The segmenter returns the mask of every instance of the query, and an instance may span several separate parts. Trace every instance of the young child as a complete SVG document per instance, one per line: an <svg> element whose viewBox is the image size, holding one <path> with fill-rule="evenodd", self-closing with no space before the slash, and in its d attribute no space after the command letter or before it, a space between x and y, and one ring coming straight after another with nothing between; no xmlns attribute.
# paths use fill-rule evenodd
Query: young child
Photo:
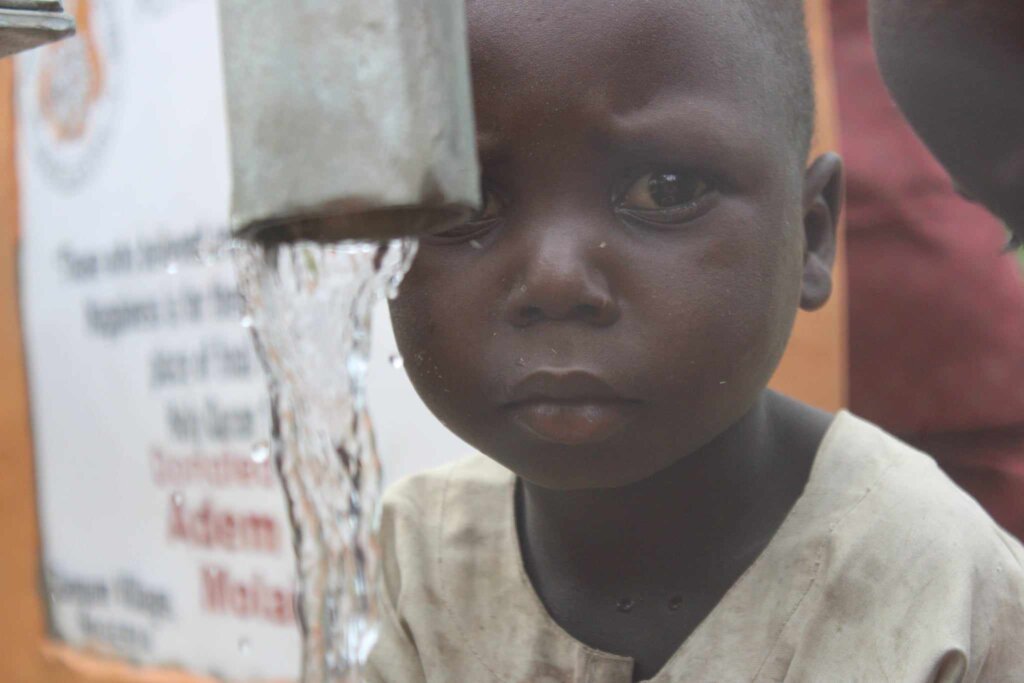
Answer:
<svg viewBox="0 0 1024 683"><path fill-rule="evenodd" d="M412 381L432 412L484 455L398 483L388 494L382 524L384 552L383 629L370 663L369 681L394 683L575 683L787 681L1024 681L1024 551L924 456L846 412L832 417L766 390L799 308L816 309L828 299L841 191L841 163L832 153L806 166L813 100L800 0L469 0L468 10L485 205L471 222L425 240L391 313Z"/></svg>

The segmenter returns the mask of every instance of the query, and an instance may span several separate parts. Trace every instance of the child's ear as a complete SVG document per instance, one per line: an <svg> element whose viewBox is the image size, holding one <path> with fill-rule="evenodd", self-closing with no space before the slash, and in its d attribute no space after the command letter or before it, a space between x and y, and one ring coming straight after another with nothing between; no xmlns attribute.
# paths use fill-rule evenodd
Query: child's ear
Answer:
<svg viewBox="0 0 1024 683"><path fill-rule="evenodd" d="M801 308L808 311L819 310L828 300L832 291L832 271L836 254L837 230L844 192L842 160L837 154L830 152L820 156L810 165L805 174L803 199L805 244L801 302Z"/></svg>

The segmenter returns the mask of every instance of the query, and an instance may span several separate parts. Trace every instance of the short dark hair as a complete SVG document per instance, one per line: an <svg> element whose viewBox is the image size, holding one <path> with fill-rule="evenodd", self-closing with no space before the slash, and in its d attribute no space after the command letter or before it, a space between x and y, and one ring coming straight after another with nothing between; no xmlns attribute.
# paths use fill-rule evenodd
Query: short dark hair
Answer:
<svg viewBox="0 0 1024 683"><path fill-rule="evenodd" d="M803 0L748 0L737 4L743 8L752 33L763 42L763 49L777 58L780 67L779 74L787 114L792 122L791 133L803 161L809 153L815 125L815 93L812 61L810 53Z"/></svg>

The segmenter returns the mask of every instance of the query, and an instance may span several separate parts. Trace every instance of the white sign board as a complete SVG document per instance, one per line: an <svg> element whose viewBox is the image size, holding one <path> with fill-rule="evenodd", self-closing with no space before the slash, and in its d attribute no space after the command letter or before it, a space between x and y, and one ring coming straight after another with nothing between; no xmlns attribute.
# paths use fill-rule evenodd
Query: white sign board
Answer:
<svg viewBox="0 0 1024 683"><path fill-rule="evenodd" d="M71 0L64 3L80 24L77 38L22 55L17 62L18 162L21 216L21 294L33 420L44 570L54 636L76 646L150 665L171 665L240 681L296 677L298 670L298 633L293 609L294 571L286 512L271 464L259 456L269 428L264 380L241 317L230 263L203 264L196 249L228 224L229 175L215 0ZM370 377L370 401L388 479L464 455L469 449L437 424L415 396L405 376L390 364L394 344L383 303L375 316L376 343Z"/></svg>

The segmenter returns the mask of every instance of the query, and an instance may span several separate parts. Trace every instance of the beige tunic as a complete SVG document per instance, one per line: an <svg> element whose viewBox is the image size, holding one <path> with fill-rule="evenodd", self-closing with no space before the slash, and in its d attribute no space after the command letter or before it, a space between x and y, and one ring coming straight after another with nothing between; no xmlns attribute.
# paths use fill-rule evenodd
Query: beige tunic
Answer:
<svg viewBox="0 0 1024 683"><path fill-rule="evenodd" d="M869 682L979 681L1024 683L1024 549L942 474L931 459L849 413L837 415L816 456L807 487L768 546L653 680L658 683L758 681ZM370 660L370 683L630 683L632 660L583 646L552 620L525 575L515 529L513 475L481 455L398 483L387 495L381 533L385 556L382 634Z"/></svg>

